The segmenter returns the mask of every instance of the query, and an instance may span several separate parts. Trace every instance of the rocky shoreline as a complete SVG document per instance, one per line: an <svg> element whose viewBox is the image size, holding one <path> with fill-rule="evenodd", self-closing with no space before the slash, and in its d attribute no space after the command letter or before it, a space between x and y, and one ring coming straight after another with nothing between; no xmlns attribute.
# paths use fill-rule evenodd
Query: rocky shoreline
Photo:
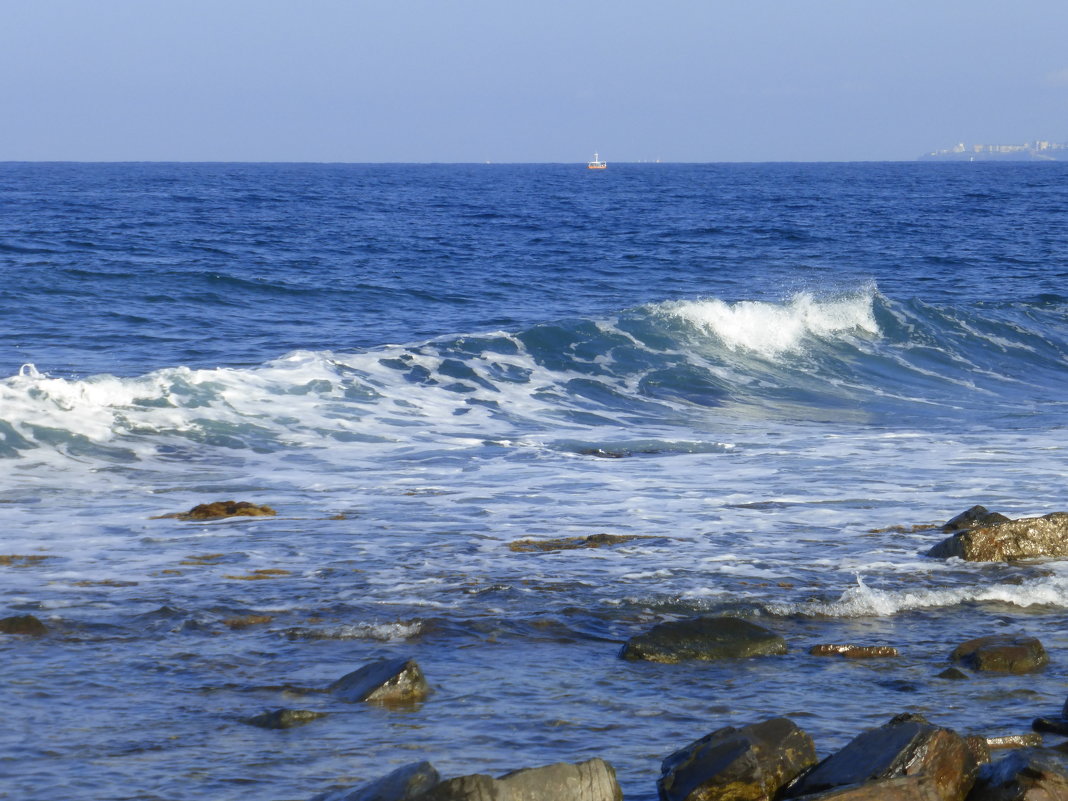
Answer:
<svg viewBox="0 0 1068 801"><path fill-rule="evenodd" d="M776 801L780 799L817 799L913 801L1068 801L1068 741L1047 743L1047 737L1068 737L1068 700L1059 717L1035 717L1029 734L963 735L910 712L897 715L881 726L860 732L845 747L819 761L814 740L790 718L778 717L716 730L664 756L656 786L660 801ZM362 786L338 786L314 797L314 801L619 801L623 796L612 764L602 758L524 768L496 777L474 773L445 779L428 762L413 762ZM700 616L662 622L624 642L618 656L623 660L660 663L761 658L773 659L792 650L784 636L737 616ZM1010 562L1025 559L1052 559L1068 557L1068 513L1013 520L975 506L940 527L950 537L929 550L928 557ZM370 703L389 709L421 704L434 690L414 658L369 662L323 687L286 687L288 695L324 693L343 703ZM1019 632L994 634L957 643L944 657L952 666L935 675L945 679L970 679L962 668L983 674L1021 675L1043 670L1051 658L1038 638ZM806 651L812 658L855 660L896 659L900 649L887 643L831 643L810 646ZM312 724L330 712L281 708L242 718L244 724L267 729L285 729ZM232 516L275 515L273 508L226 500L167 517L194 522ZM601 537L536 542L523 540L512 551L608 547L632 538ZM31 614L0 618L0 634L36 638L48 636L50 628ZM991 751L1011 749L1010 755L994 759Z"/></svg>

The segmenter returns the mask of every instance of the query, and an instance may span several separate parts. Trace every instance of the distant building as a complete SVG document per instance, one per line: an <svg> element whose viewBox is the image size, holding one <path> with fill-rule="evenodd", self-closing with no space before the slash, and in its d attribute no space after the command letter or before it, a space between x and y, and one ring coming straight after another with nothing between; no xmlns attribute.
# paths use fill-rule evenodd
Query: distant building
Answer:
<svg viewBox="0 0 1068 801"><path fill-rule="evenodd" d="M967 145L961 142L951 148L931 152L921 156L920 160L969 161L988 160L1041 161L1068 161L1068 143L1056 143L1044 140L1038 140L1022 144L981 144Z"/></svg>

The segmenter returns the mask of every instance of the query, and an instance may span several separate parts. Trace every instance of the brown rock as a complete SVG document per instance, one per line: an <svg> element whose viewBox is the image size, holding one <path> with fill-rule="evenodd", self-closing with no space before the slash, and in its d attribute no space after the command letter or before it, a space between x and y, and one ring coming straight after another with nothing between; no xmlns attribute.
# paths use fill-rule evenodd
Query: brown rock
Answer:
<svg viewBox="0 0 1068 801"><path fill-rule="evenodd" d="M1034 751L1016 751L996 763L984 767L967 801L1068 801L1068 777L1061 766L1055 763L1051 757Z"/></svg>
<svg viewBox="0 0 1068 801"><path fill-rule="evenodd" d="M620 655L625 659L672 663L690 659L711 660L787 653L786 642L782 637L762 627L737 618L723 617L700 617L685 620L662 623L645 633L634 637L624 645Z"/></svg>
<svg viewBox="0 0 1068 801"><path fill-rule="evenodd" d="M929 550L927 556L941 558L958 557L967 561L1009 561L1025 559L1068 557L1068 513L1054 513L1039 517L1025 518L987 525L978 526L958 532Z"/></svg>
<svg viewBox="0 0 1068 801"><path fill-rule="evenodd" d="M1008 749L1041 746L1043 741L1041 735L1032 733L1033 734L1013 735L1007 735L985 738L986 744L989 750L1002 749Z"/></svg>
<svg viewBox="0 0 1068 801"><path fill-rule="evenodd" d="M597 758L576 764L562 763L516 771L495 779L485 774L473 774L443 781L426 793L415 797L419 801L622 801L623 796L611 764Z"/></svg>
<svg viewBox="0 0 1068 801"><path fill-rule="evenodd" d="M239 502L228 500L198 505L186 512L165 514L152 519L163 519L170 518L189 521L199 521L220 519L230 517L276 516L276 512L272 507L262 506L243 501Z"/></svg>
<svg viewBox="0 0 1068 801"><path fill-rule="evenodd" d="M421 670L414 660L402 658L371 663L351 672L329 685L327 690L347 702L361 702L365 701L386 704L402 704L419 702L429 694L429 688Z"/></svg>
<svg viewBox="0 0 1068 801"><path fill-rule="evenodd" d="M661 801L757 801L775 798L782 789L817 761L815 747L811 738L791 721L785 718L776 718L739 729L728 727L713 732L672 754L664 760L658 786Z"/></svg>
<svg viewBox="0 0 1068 801"><path fill-rule="evenodd" d="M539 552L588 548L597 548L607 545L612 545L643 538L639 535L617 535L603 533L580 537L572 537L540 540L532 539L517 540L509 544L509 549L518 552Z"/></svg>
<svg viewBox="0 0 1068 801"><path fill-rule="evenodd" d="M415 801L440 782L440 776L431 763L425 761L402 766L383 777L358 787L341 787L315 796L311 801Z"/></svg>
<svg viewBox="0 0 1068 801"><path fill-rule="evenodd" d="M976 757L962 736L955 732L929 723L919 715L900 715L881 727L863 732L841 750L826 759L799 780L788 792L788 797L797 797L845 787L906 777L927 780L933 785L935 796L943 801L961 801L971 787L978 769Z"/></svg>
<svg viewBox="0 0 1068 801"><path fill-rule="evenodd" d="M1048 664L1048 657L1041 643L1033 637L1005 635L992 635L971 640L961 644L951 653L951 659L955 662L959 662L979 671L1002 672L1019 674L1037 671Z"/></svg>
<svg viewBox="0 0 1068 801"><path fill-rule="evenodd" d="M804 801L944 801L937 784L930 778L925 776L907 776L891 779L887 779L842 787L816 794L803 796Z"/></svg>
<svg viewBox="0 0 1068 801"><path fill-rule="evenodd" d="M21 615L0 619L0 633L36 636L40 636L47 633L47 628L39 619L32 615Z"/></svg>
<svg viewBox="0 0 1068 801"><path fill-rule="evenodd" d="M863 646L828 644L812 646L809 652L811 655L822 656L828 656L839 655L848 659L859 659L874 658L895 657L899 655L898 649L891 646Z"/></svg>

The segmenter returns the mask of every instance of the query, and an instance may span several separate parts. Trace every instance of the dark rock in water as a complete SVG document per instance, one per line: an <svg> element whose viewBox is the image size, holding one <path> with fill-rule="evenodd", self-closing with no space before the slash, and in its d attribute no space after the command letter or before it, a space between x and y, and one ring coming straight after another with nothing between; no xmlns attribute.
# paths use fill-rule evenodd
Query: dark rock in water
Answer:
<svg viewBox="0 0 1068 801"><path fill-rule="evenodd" d="M935 781L928 776L907 776L846 786L811 795L804 796L804 801L945 801Z"/></svg>
<svg viewBox="0 0 1068 801"><path fill-rule="evenodd" d="M626 659L673 663L690 659L711 660L727 658L737 658L786 653L788 647L782 637L762 627L737 618L723 617L702 617L685 620L662 623L645 633L634 637L624 645L620 655Z"/></svg>
<svg viewBox="0 0 1068 801"><path fill-rule="evenodd" d="M239 502L229 500L197 505L187 512L173 513L158 516L152 519L176 519L190 521L212 520L233 517L275 516L276 512L272 507L262 506L243 501Z"/></svg>
<svg viewBox="0 0 1068 801"><path fill-rule="evenodd" d="M899 655L898 649L891 646L861 646L834 644L822 644L810 648L809 654L819 656L832 656L837 655L849 659L860 659L894 657Z"/></svg>
<svg viewBox="0 0 1068 801"><path fill-rule="evenodd" d="M289 709L282 708L243 719L246 724L269 729L287 729L305 725L315 720L326 716L326 713L309 710Z"/></svg>
<svg viewBox="0 0 1068 801"><path fill-rule="evenodd" d="M414 660L401 658L370 663L346 675L329 685L327 690L346 702L360 702L367 701L388 704L412 703L422 700L430 692L421 669Z"/></svg>
<svg viewBox="0 0 1068 801"><path fill-rule="evenodd" d="M317 795L310 801L411 801L420 798L440 782L440 775L431 763L424 761L406 765L381 778L356 788L342 788Z"/></svg>
<svg viewBox="0 0 1068 801"><path fill-rule="evenodd" d="M640 535L616 535L603 533L581 537L571 537L539 540L533 539L518 540L509 544L510 550L518 552L527 552L565 550L588 548L597 548L607 545L612 545L630 541L635 539L644 538Z"/></svg>
<svg viewBox="0 0 1068 801"><path fill-rule="evenodd" d="M1005 635L992 635L971 640L961 644L951 653L951 659L979 671L1001 672L1021 674L1037 671L1048 664L1048 656L1040 641L1032 637Z"/></svg>
<svg viewBox="0 0 1068 801"><path fill-rule="evenodd" d="M43 635L47 633L47 628L39 619L32 615L21 615L0 619L0 633L39 636Z"/></svg>
<svg viewBox="0 0 1068 801"><path fill-rule="evenodd" d="M1068 557L1068 513L1053 513L1042 517L1022 518L994 524L978 526L958 532L929 550L927 556L941 558L958 557L967 561L1009 561L1025 559Z"/></svg>
<svg viewBox="0 0 1068 801"><path fill-rule="evenodd" d="M770 799L776 797L781 789L818 761L812 738L787 718L777 718L739 729L728 727L715 731L667 757L663 763L658 788L661 801L730 801L734 799Z"/></svg>
<svg viewBox="0 0 1068 801"><path fill-rule="evenodd" d="M1068 777L1060 765L1050 757L1034 751L1016 751L995 763L983 767L972 791L968 797L969 801L1068 801Z"/></svg>
<svg viewBox="0 0 1068 801"><path fill-rule="evenodd" d="M948 533L972 528L978 526L987 526L1010 521L1008 517L999 513L989 511L981 505L976 505L954 517L942 526L941 530Z"/></svg>
<svg viewBox="0 0 1068 801"><path fill-rule="evenodd" d="M495 779L487 775L475 774L445 780L423 795L418 796L418 801L622 801L623 797L612 766L603 760L595 758L581 763L559 763L541 767L522 769Z"/></svg>
<svg viewBox="0 0 1068 801"><path fill-rule="evenodd" d="M1037 732L1049 733L1064 736L1068 736L1068 720L1062 719L1037 718L1032 721L1032 728Z"/></svg>
<svg viewBox="0 0 1068 801"><path fill-rule="evenodd" d="M933 725L919 715L900 715L881 727L863 732L841 750L824 760L789 789L787 796L793 798L845 787L906 777L929 782L934 786L935 796L943 801L961 801L971 787L978 769L976 757L963 738L954 731Z"/></svg>
<svg viewBox="0 0 1068 801"><path fill-rule="evenodd" d="M970 677L966 673L955 667L950 667L937 674L938 679L939 678L954 680L968 680Z"/></svg>

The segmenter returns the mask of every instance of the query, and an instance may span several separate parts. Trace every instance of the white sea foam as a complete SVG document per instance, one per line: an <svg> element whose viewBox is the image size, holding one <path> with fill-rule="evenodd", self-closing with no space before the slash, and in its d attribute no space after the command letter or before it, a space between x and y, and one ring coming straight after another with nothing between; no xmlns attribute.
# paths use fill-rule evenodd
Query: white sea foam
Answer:
<svg viewBox="0 0 1068 801"><path fill-rule="evenodd" d="M838 599L831 601L811 601L794 604L767 604L764 609L770 614L842 617L888 616L911 610L954 606L970 602L999 602L1025 607L1038 605L1068 607L1068 576L1049 576L1023 584L996 584L982 587L966 586L909 590L885 590L869 587L858 574L856 585L846 589Z"/></svg>
<svg viewBox="0 0 1068 801"><path fill-rule="evenodd" d="M806 339L811 337L826 338L848 333L861 333L872 336L880 333L873 311L874 292L867 292L842 298L821 300L806 292L796 294L788 302L779 304L759 301L746 301L730 303L717 299L698 301L680 301L658 304L655 308L662 313L676 317L715 337L731 350L748 350L766 358L802 350Z"/></svg>

